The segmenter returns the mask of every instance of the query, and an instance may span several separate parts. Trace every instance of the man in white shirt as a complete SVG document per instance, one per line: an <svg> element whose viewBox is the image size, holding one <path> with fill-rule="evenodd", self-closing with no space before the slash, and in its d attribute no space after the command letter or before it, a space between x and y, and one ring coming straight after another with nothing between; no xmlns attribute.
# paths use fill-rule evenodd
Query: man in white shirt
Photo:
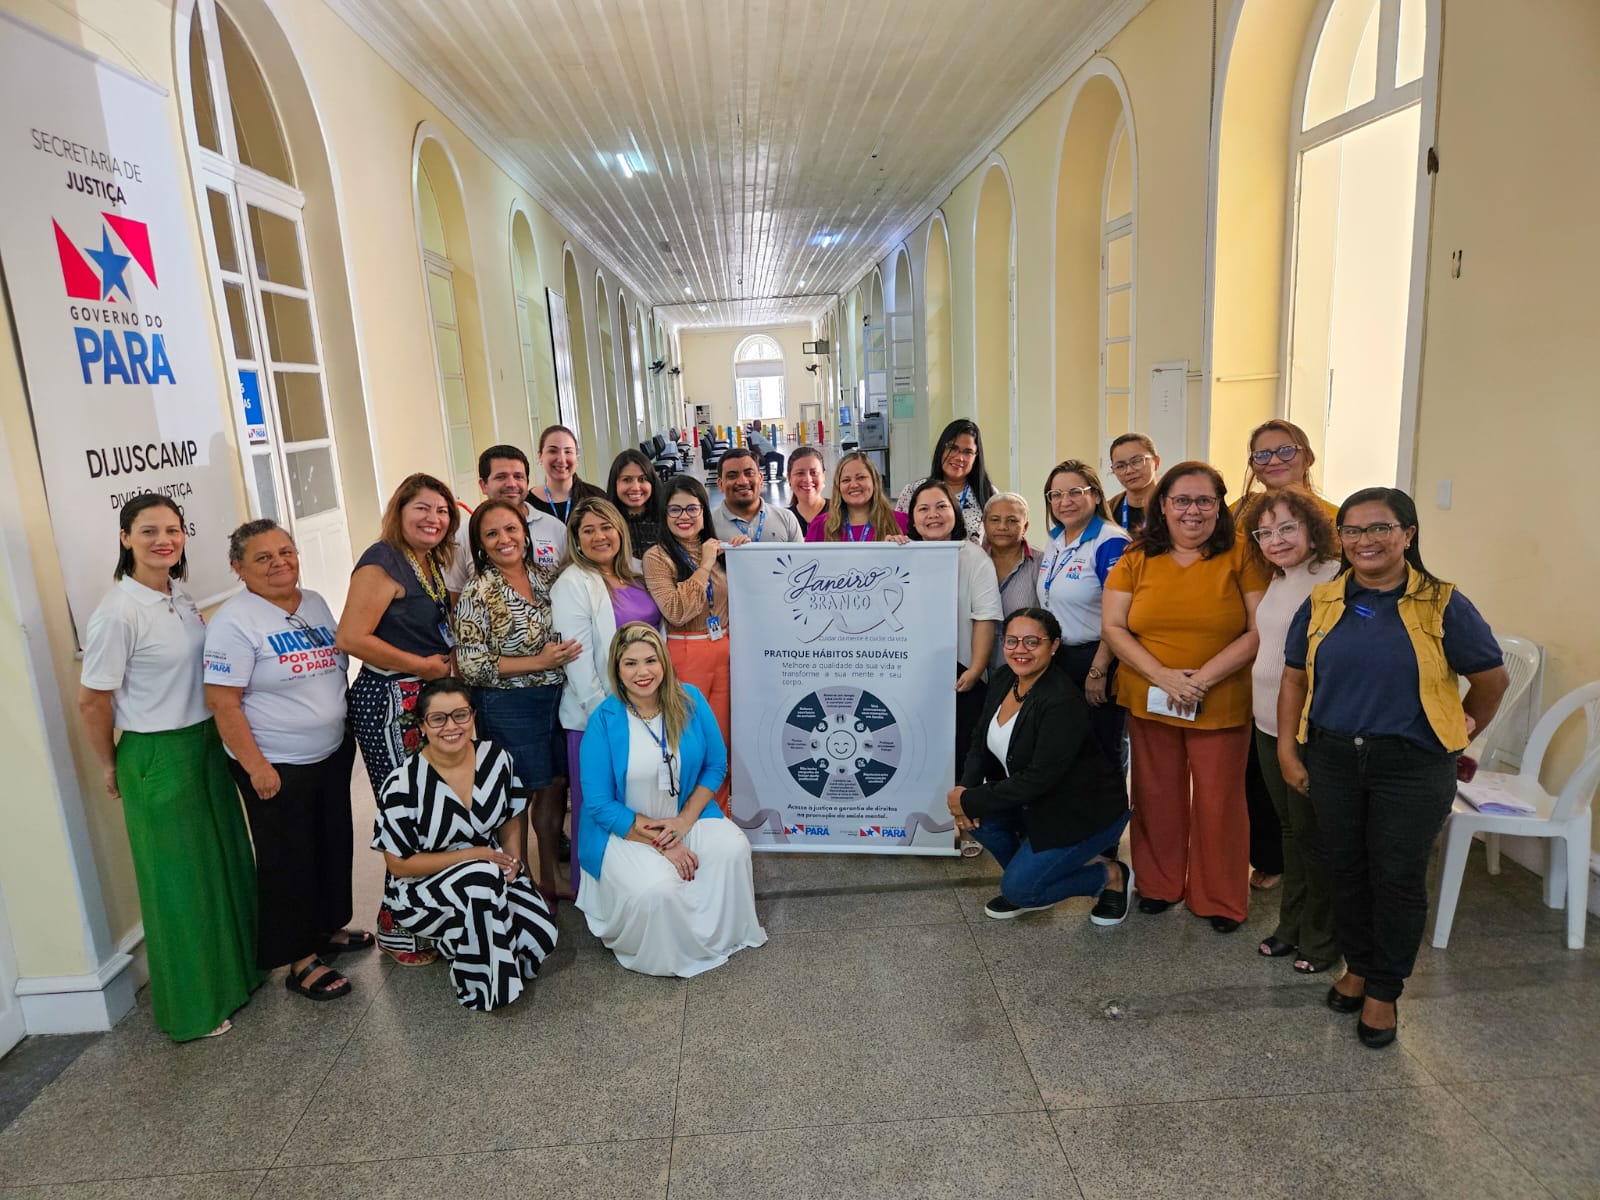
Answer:
<svg viewBox="0 0 1600 1200"><path fill-rule="evenodd" d="M739 535L753 542L800 542L804 540L804 532L795 516L786 507L765 505L762 494L764 480L761 467L754 453L746 448L733 448L724 455L718 469L718 483L722 498L712 509L711 516L719 540L728 541Z"/></svg>
<svg viewBox="0 0 1600 1200"><path fill-rule="evenodd" d="M479 485L484 499L504 499L519 507L524 514L529 542L539 573L548 580L552 578L566 548L567 536L565 526L557 519L532 507L526 500L529 490L529 461L525 453L515 446L502 444L489 447L480 454L478 463ZM446 577L447 589L458 595L471 580L474 574L469 541L469 521L463 519L457 533L457 555Z"/></svg>

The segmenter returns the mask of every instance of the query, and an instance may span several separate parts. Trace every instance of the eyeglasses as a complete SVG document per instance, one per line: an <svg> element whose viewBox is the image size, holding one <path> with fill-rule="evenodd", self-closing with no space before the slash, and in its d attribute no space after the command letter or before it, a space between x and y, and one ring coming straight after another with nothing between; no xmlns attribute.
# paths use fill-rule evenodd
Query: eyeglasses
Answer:
<svg viewBox="0 0 1600 1200"><path fill-rule="evenodd" d="M1272 462L1274 458L1283 463L1287 463L1293 460L1304 447L1293 444L1287 444L1271 449L1266 449L1252 452L1249 456L1250 462L1257 466L1265 466Z"/></svg>
<svg viewBox="0 0 1600 1200"><path fill-rule="evenodd" d="M1034 635L1021 636L1007 635L1002 638L1004 650L1012 650L1021 647L1031 651L1036 649L1045 644L1047 639Z"/></svg>
<svg viewBox="0 0 1600 1200"><path fill-rule="evenodd" d="M699 517L702 512L702 506L697 503L684 505L669 505L665 511L670 518L685 517Z"/></svg>
<svg viewBox="0 0 1600 1200"><path fill-rule="evenodd" d="M943 448L944 456L972 459L976 457L978 451L974 448L965 448L953 443L946 443Z"/></svg>
<svg viewBox="0 0 1600 1200"><path fill-rule="evenodd" d="M423 723L428 729L441 730L449 723L463 727L467 726L473 719L474 711L473 707L463 707L447 713L437 712L430 712L423 719Z"/></svg>
<svg viewBox="0 0 1600 1200"><path fill-rule="evenodd" d="M1144 462L1152 458L1150 454L1141 454L1122 461L1112 463L1112 469L1114 473L1120 474L1134 469Z"/></svg>
<svg viewBox="0 0 1600 1200"><path fill-rule="evenodd" d="M1251 531L1251 535L1259 543L1264 545L1275 538L1286 540L1301 528L1301 523L1297 521L1288 521L1274 528L1259 528Z"/></svg>
<svg viewBox="0 0 1600 1200"><path fill-rule="evenodd" d="M324 648L333 644L321 629L313 627L303 618L296 614L287 614L285 620L292 628L306 637L314 647Z"/></svg>
<svg viewBox="0 0 1600 1200"><path fill-rule="evenodd" d="M1082 487L1074 486L1063 491L1059 490L1048 491L1045 495L1047 503L1053 504L1063 499L1070 498L1075 501L1086 496L1093 497L1096 493L1093 487Z"/></svg>
<svg viewBox="0 0 1600 1200"><path fill-rule="evenodd" d="M1338 534L1342 541L1351 543L1358 542L1365 534L1377 539L1385 539L1395 532L1406 528L1398 523L1380 522L1364 526L1347 525L1338 527Z"/></svg>
<svg viewBox="0 0 1600 1200"><path fill-rule="evenodd" d="M1203 496L1171 495L1166 498L1167 502L1174 508L1181 512L1193 507L1197 512L1206 513L1213 511L1218 507L1218 499L1214 496Z"/></svg>

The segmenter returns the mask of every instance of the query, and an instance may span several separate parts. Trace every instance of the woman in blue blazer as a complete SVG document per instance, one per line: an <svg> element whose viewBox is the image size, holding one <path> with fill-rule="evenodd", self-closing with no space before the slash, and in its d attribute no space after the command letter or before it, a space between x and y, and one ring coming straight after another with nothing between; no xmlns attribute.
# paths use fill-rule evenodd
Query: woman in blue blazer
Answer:
<svg viewBox="0 0 1600 1200"><path fill-rule="evenodd" d="M607 663L612 692L590 716L579 755L585 794L578 839L581 873L577 903L592 930L627 968L649 974L689 977L721 965L732 953L767 941L755 913L750 846L740 828L724 817L712 798L728 772L727 754L713 713L699 690L678 682L660 632L645 623L631 622L616 631Z"/></svg>

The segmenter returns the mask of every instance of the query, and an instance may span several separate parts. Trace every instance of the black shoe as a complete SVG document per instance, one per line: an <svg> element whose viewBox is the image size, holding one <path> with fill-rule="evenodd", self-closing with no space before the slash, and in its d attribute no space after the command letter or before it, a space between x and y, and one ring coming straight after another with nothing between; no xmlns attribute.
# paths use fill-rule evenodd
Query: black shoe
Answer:
<svg viewBox="0 0 1600 1200"><path fill-rule="evenodd" d="M1358 1018L1356 1030L1359 1041L1366 1047L1374 1049L1381 1049L1389 1046L1397 1040L1397 1025L1387 1028L1374 1028L1366 1025ZM1396 1005L1396 1023L1397 1021L1397 1003Z"/></svg>
<svg viewBox="0 0 1600 1200"><path fill-rule="evenodd" d="M1330 986L1325 999L1328 1007L1334 1011L1343 1014L1350 1014L1359 1012L1363 1006L1365 998L1364 994L1352 996L1347 996L1339 991L1336 986Z"/></svg>
<svg viewBox="0 0 1600 1200"><path fill-rule="evenodd" d="M1009 901L1002 895L997 895L985 904L984 911L987 916L996 919L1011 919L1028 912L1041 911L1054 906L1050 905L1028 907L1016 905Z"/></svg>
<svg viewBox="0 0 1600 1200"><path fill-rule="evenodd" d="M1218 915L1209 917L1210 924L1216 932L1225 934L1237 931L1242 923L1238 920Z"/></svg>
<svg viewBox="0 0 1600 1200"><path fill-rule="evenodd" d="M1134 885L1134 876L1131 866L1122 863L1118 860L1112 860L1122 867L1123 873L1122 887L1117 890L1108 888L1103 890L1090 914L1090 922L1102 926L1113 926L1122 923L1128 914L1129 901Z"/></svg>
<svg viewBox="0 0 1600 1200"><path fill-rule="evenodd" d="M559 832L557 840L557 861L570 862L572 847L570 839L565 832Z"/></svg>
<svg viewBox="0 0 1600 1200"><path fill-rule="evenodd" d="M1285 957L1295 953L1297 947L1275 936L1271 936L1263 941L1258 947L1258 953L1264 956L1274 958Z"/></svg>
<svg viewBox="0 0 1600 1200"><path fill-rule="evenodd" d="M1138 903L1139 912L1147 914L1157 914L1162 913L1173 907L1177 901L1161 900L1149 897L1141 896Z"/></svg>

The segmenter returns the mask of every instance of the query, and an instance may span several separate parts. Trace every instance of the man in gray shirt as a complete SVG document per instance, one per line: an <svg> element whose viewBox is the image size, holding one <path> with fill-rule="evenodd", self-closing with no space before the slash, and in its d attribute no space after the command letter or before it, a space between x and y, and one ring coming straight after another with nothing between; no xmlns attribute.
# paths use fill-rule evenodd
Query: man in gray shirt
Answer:
<svg viewBox="0 0 1600 1200"><path fill-rule="evenodd" d="M765 504L762 496L763 474L755 454L747 448L733 448L724 455L718 468L718 482L722 498L712 509L711 516L719 540L728 541L737 536L760 542L802 542L805 535L797 519L787 508Z"/></svg>

